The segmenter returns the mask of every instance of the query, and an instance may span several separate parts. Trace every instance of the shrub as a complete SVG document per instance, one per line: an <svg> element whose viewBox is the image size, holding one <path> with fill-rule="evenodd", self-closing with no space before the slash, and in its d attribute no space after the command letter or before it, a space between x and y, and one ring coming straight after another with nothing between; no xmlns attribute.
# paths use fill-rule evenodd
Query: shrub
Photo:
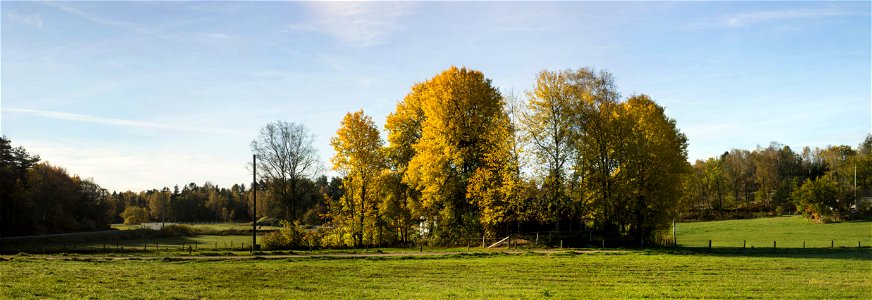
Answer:
<svg viewBox="0 0 872 300"><path fill-rule="evenodd" d="M306 231L300 224L292 224L286 221L282 221L282 228L278 231L269 232L262 237L261 243L264 250L292 249L299 248L304 246L309 247L309 244L304 244L304 234ZM315 237L309 237L312 239Z"/></svg>
<svg viewBox="0 0 872 300"><path fill-rule="evenodd" d="M171 224L163 227L163 231L168 233L174 236L188 236L196 234L196 229L190 225L178 224Z"/></svg>
<svg viewBox="0 0 872 300"><path fill-rule="evenodd" d="M310 248L319 248L321 243L322 236L318 230L308 230L303 233L303 246L306 246Z"/></svg>
<svg viewBox="0 0 872 300"><path fill-rule="evenodd" d="M287 241L281 233L277 231L273 231L265 234L261 237L261 246L263 250L272 250L283 249L287 247L288 243Z"/></svg>
<svg viewBox="0 0 872 300"><path fill-rule="evenodd" d="M148 213L146 209L142 207L136 206L128 206L120 215L124 220L124 225L137 225L147 221L148 219Z"/></svg>

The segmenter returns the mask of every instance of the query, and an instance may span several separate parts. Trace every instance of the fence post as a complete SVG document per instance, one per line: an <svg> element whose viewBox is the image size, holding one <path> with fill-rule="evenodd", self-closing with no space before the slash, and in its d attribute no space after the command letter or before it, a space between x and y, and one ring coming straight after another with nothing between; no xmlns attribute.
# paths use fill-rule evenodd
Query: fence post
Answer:
<svg viewBox="0 0 872 300"><path fill-rule="evenodd" d="M834 248L834 240L831 240L831 248Z"/></svg>
<svg viewBox="0 0 872 300"><path fill-rule="evenodd" d="M746 240L743 240L743 250L746 249Z"/></svg>
<svg viewBox="0 0 872 300"><path fill-rule="evenodd" d="M560 247L562 250L563 246L563 241L561 238L560 243Z"/></svg>
<svg viewBox="0 0 872 300"><path fill-rule="evenodd" d="M158 252L159 252L159 242L156 242L156 246L155 247Z"/></svg>
<svg viewBox="0 0 872 300"><path fill-rule="evenodd" d="M773 249L776 249L778 247L776 245L777 241L773 241Z"/></svg>
<svg viewBox="0 0 872 300"><path fill-rule="evenodd" d="M144 243L144 251L148 252L147 251L147 243Z"/></svg>
<svg viewBox="0 0 872 300"><path fill-rule="evenodd" d="M712 246L712 242L710 239L709 241L709 246L708 247L710 251Z"/></svg>

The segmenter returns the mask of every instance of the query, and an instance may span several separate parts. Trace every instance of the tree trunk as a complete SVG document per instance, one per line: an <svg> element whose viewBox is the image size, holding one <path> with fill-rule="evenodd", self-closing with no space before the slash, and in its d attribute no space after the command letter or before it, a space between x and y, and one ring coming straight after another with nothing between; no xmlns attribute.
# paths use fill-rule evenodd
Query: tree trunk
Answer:
<svg viewBox="0 0 872 300"><path fill-rule="evenodd" d="M363 245L364 218L365 212L366 187L365 183L362 182L361 189L361 202L359 220L360 224L359 225L359 238L360 240L359 245Z"/></svg>

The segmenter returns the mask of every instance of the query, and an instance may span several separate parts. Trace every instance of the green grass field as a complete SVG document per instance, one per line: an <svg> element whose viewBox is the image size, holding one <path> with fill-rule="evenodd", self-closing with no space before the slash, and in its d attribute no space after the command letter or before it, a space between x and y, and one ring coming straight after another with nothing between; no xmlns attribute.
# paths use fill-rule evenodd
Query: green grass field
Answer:
<svg viewBox="0 0 872 300"><path fill-rule="evenodd" d="M422 258L395 257L342 259L338 258L304 258L269 260L245 259L194 260L128 259L119 260L87 258L60 260L43 257L15 256L0 262L0 298L107 298L177 298L182 299L205 298L220 299L243 298L439 298L727 298L786 298L793 299L833 298L872 299L872 270L867 250L834 250L814 257L785 255L726 255L670 253L655 251L630 251L615 253L576 254L568 252L545 254L504 254L456 255Z"/></svg>
<svg viewBox="0 0 872 300"><path fill-rule="evenodd" d="M872 245L872 222L866 221L847 222L826 224L816 224L802 217L795 216L791 217L781 217L739 220L681 223L676 225L677 242L680 246L689 247L708 247L708 241L712 239L712 247L743 247L743 241L747 242L747 247L773 247L773 241L777 241L776 245L780 248L802 248L804 243L806 248L829 248L832 242L835 247L857 247L859 241L862 246L868 247Z"/></svg>
<svg viewBox="0 0 872 300"><path fill-rule="evenodd" d="M849 243L839 244L838 240L870 239L871 222L850 222L834 224L813 224L800 218L780 217L763 219L678 224L679 244L706 247L710 238L715 240L714 249L688 248L646 250L542 249L425 248L422 254L418 249L398 248L260 252L252 255L242 250L212 249L217 241L220 249L226 244L250 243L250 236L230 235L153 238L118 241L130 249L120 252L101 252L0 255L0 299L62 298L139 299L317 298L413 298L417 299L474 298L703 298L872 299L872 247L857 248ZM199 250L189 253L176 248L142 251L143 243L167 245L196 244ZM749 246L761 244L753 249L741 249L742 239L748 239ZM829 239L837 239L837 248L829 249ZM79 247L101 247L100 242L92 242ZM801 241L806 241L814 249L801 249ZM772 249L770 239L778 240L779 249Z"/></svg>

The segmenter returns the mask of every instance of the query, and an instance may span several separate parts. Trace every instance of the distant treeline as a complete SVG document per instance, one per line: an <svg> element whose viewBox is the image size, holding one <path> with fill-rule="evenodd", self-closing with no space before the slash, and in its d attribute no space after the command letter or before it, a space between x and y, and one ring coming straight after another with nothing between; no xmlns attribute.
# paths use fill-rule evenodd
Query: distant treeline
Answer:
<svg viewBox="0 0 872 300"><path fill-rule="evenodd" d="M719 156L703 160L697 160L693 166L693 174L684 181L686 218L725 218L746 217L755 213L772 214L801 213L813 219L825 222L842 220L860 214L870 214L870 203L861 200L864 196L868 197L872 183L872 134L855 148L845 145L814 148L804 147L801 152L796 152L788 146L773 142L767 147L759 147L753 150L734 149Z"/></svg>
<svg viewBox="0 0 872 300"><path fill-rule="evenodd" d="M39 162L39 156L30 154L22 147L13 148L9 139L0 136L0 236L7 236L84 231L104 229L108 228L113 219L113 203L109 201L107 191L92 181L75 176L70 177L63 168Z"/></svg>
<svg viewBox="0 0 872 300"><path fill-rule="evenodd" d="M252 192L243 184L235 184L229 188L219 187L207 182L201 186L191 183L182 187L176 186L172 189L167 188L138 192L127 191L123 192L114 192L108 196L108 201L114 204L115 210L111 213L115 216L114 223L136 224L152 221L179 222L251 222ZM333 182L329 182L327 176L320 176L313 181L307 178L300 179L297 194L297 209L293 214L301 222L307 224L319 224L323 223L320 219L326 211L324 196L335 192L340 184L337 178L333 178ZM289 216L288 209L278 203L276 198L268 191L259 188L257 202L258 216L277 220ZM265 186L266 182L261 182L261 186ZM135 210L141 210L140 214Z"/></svg>
<svg viewBox="0 0 872 300"><path fill-rule="evenodd" d="M101 230L108 229L112 223L127 223L136 224L152 221L181 222L251 222L251 190L244 185L234 185L229 188L219 187L207 182L201 186L191 183L182 187L156 189L138 192L127 191L110 193L91 180L69 175L63 168L40 162L40 157L29 153L22 147L13 147L9 139L3 136L0 140L0 236L14 236ZM306 224L322 224L319 219L326 210L324 195L335 194L340 184L335 178L331 184L325 175L314 180L300 179L297 198L300 206L295 214ZM267 191L260 191L258 202L258 215L268 218L279 218L287 215L286 209L274 201Z"/></svg>

